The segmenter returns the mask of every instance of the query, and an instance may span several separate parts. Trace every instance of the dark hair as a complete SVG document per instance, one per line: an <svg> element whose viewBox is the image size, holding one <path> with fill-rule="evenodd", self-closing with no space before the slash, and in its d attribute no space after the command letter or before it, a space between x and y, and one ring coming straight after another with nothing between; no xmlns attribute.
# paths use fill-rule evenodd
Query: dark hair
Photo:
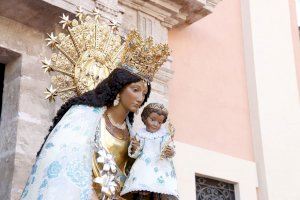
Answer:
<svg viewBox="0 0 300 200"><path fill-rule="evenodd" d="M117 95L123 88L129 84L141 81L142 79L138 76L134 75L126 70L121 68L117 68L111 72L109 76L97 85L95 89L87 92L78 97L71 98L65 103L61 107L57 112L56 116L53 119L53 125L49 127L49 132L46 136L44 141L40 149L37 154L38 157L49 135L54 128L57 124L62 118L65 113L74 105L86 105L96 107L101 107L105 106L109 107L113 106L113 103ZM151 90L151 85L147 83L148 87L148 92L145 97L144 101L142 105L146 102L150 94ZM131 124L133 123L134 113L129 112L128 117Z"/></svg>
<svg viewBox="0 0 300 200"><path fill-rule="evenodd" d="M163 115L164 117L163 123L165 123L168 117L168 113L167 109L162 105L164 104L154 103L149 103L143 110L141 114L142 121L145 123L145 121L149 116L153 112L158 114L159 115Z"/></svg>

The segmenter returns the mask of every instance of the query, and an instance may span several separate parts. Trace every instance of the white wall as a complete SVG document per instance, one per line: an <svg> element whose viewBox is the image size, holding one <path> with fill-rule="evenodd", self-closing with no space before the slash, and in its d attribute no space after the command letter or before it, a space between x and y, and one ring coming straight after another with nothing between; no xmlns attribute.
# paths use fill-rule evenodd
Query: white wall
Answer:
<svg viewBox="0 0 300 200"><path fill-rule="evenodd" d="M246 67L247 69L248 87L253 135L253 140L259 180L259 200L300 200L300 161L299 157L300 149L300 120L299 97L296 76L296 70L290 21L289 1L285 0L261 1L263 0L241 0L242 6L242 10Z"/></svg>
<svg viewBox="0 0 300 200"><path fill-rule="evenodd" d="M178 186L180 198L182 200L191 200L196 199L196 191L195 178L196 174L199 175L209 177L231 183L234 183L235 187L235 194L237 200L256 200L257 176L256 167L254 162L244 160L233 157L223 154L211 151L187 144L179 142L176 142L176 151L177 153L174 159L175 166L178 180Z"/></svg>

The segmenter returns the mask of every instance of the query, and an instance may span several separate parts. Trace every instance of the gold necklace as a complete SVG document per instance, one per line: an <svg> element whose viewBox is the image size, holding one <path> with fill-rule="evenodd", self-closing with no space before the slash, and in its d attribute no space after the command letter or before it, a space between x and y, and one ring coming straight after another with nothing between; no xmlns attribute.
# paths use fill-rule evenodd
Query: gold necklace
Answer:
<svg viewBox="0 0 300 200"><path fill-rule="evenodd" d="M113 126L119 129L124 130L126 129L126 122L125 121L121 124L118 123L114 121L111 115L112 114L107 113L107 115L108 119Z"/></svg>

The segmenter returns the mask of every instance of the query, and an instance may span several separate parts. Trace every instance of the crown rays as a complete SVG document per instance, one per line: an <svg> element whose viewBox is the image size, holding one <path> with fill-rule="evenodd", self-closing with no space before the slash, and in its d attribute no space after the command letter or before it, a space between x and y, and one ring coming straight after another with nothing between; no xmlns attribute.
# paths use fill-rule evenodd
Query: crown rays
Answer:
<svg viewBox="0 0 300 200"><path fill-rule="evenodd" d="M94 10L92 15L85 15L82 10L79 6L76 12L76 19L70 20L68 15L62 14L60 23L65 32L54 36L54 33L48 34L47 43L55 52L52 54L50 59L45 58L42 62L42 69L49 74L54 73L51 79L51 86L45 91L46 97L49 101L55 101L55 96L60 96L63 101L65 101L74 96L79 95L93 88L101 81L108 76L111 71L117 67L120 61L120 55L124 47L121 43L121 37L116 33L117 29L117 25L113 23L109 25L100 22L100 16L101 14L98 9Z"/></svg>

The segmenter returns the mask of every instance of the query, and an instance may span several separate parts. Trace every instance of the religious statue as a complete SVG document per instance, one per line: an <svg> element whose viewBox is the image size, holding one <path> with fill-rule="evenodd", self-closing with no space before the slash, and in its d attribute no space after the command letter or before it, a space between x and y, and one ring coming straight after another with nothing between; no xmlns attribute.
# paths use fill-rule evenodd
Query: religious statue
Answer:
<svg viewBox="0 0 300 200"><path fill-rule="evenodd" d="M124 195L131 192L137 199L173 199L178 199L177 183L175 169L172 160L164 155L164 148L173 148L173 130L167 130L161 126L167 121L168 115L168 111L162 104L156 103L149 103L144 109L141 115L142 120L146 127L139 130L133 140L132 140L128 150L129 156L136 159L125 182L121 195ZM136 140L140 141L139 148L132 152L131 146Z"/></svg>
<svg viewBox="0 0 300 200"><path fill-rule="evenodd" d="M43 68L46 72L53 73L51 87L47 89L46 98L53 102L58 95L65 102L58 111L55 117L43 144L37 155L36 161L21 196L21 200L58 200L123 199L120 194L126 178L130 160L128 150L134 115L147 100L150 94L151 88L150 83L158 69L163 65L169 55L169 50L167 44L154 44L152 38L143 39L137 31L131 31L123 38L117 33L117 27L114 23L108 24L100 20L99 10L95 9L92 15L85 15L79 7L76 15L77 19L69 20L69 16L62 15L62 28L66 29L66 33L59 33L56 37L52 32L47 39L49 46L56 50L49 59L43 60ZM140 143L136 142L130 148L134 151L140 148ZM175 153L167 149L162 153L170 157Z"/></svg>

